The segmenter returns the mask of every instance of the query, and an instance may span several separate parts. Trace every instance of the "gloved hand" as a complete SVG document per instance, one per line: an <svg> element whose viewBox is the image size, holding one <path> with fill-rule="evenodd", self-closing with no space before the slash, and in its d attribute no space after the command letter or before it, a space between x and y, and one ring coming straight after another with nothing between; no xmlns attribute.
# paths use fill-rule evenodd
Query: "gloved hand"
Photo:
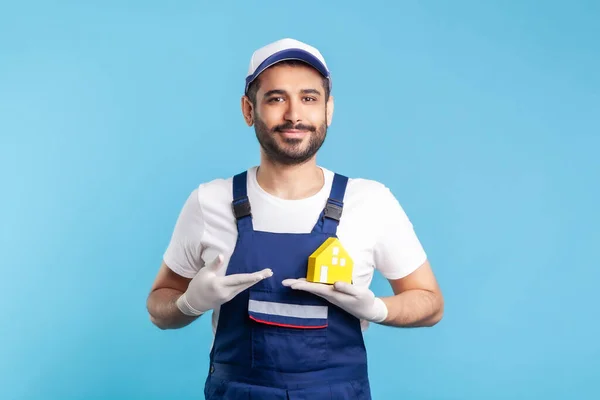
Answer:
<svg viewBox="0 0 600 400"><path fill-rule="evenodd" d="M272 271L268 268L252 273L244 273L222 276L215 274L223 261L223 257L220 253L213 261L205 265L194 277L190 282L186 291L177 299L176 303L181 312L190 316L198 316L211 309L213 309L233 299L236 295L260 281L273 275Z"/></svg>
<svg viewBox="0 0 600 400"><path fill-rule="evenodd" d="M332 285L309 282L304 278L298 279L287 279L281 282L283 285L296 290L303 290L314 294L324 298L330 302L336 305L358 318L372 322L378 323L384 321L389 313L386 304L380 298L376 297L372 291L367 288L359 287L353 285L345 282L336 282Z"/></svg>

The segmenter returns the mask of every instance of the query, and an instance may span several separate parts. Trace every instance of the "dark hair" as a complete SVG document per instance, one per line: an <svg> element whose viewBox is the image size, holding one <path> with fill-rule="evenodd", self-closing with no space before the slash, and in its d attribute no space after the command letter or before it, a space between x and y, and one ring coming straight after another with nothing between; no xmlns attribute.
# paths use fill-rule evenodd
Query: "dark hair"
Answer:
<svg viewBox="0 0 600 400"><path fill-rule="evenodd" d="M256 104L256 96L258 91L260 87L260 75L248 86L247 95L254 107ZM305 65L309 65L299 60L283 60L275 65L286 65L290 66ZM330 96L329 81L326 77L322 77L322 83L325 93L325 101L327 102Z"/></svg>

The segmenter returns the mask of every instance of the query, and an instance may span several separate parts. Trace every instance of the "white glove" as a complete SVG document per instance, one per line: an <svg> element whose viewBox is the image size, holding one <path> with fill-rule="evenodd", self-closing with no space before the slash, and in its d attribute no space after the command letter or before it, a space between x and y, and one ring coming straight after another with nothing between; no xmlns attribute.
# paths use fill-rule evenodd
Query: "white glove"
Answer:
<svg viewBox="0 0 600 400"><path fill-rule="evenodd" d="M268 268L252 273L244 273L221 276L216 273L223 261L223 256L219 255L213 261L205 265L194 277L190 282L187 290L177 299L176 304L180 311L186 315L193 316L198 316L209 310L213 309L233 299L236 295L260 281L273 275L272 271Z"/></svg>
<svg viewBox="0 0 600 400"><path fill-rule="evenodd" d="M359 287L343 282L336 282L332 285L309 282L304 278L298 279L285 279L282 284L296 290L303 290L314 294L324 298L330 302L336 305L358 318L372 322L379 323L383 321L387 318L388 312L387 306L380 298L376 297L372 291L367 288Z"/></svg>

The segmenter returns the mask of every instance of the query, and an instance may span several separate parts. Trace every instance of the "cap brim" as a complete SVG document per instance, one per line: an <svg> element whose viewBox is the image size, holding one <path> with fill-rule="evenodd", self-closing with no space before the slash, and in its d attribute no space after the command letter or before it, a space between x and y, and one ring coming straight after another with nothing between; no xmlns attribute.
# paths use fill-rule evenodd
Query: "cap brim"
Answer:
<svg viewBox="0 0 600 400"><path fill-rule="evenodd" d="M253 81L265 70L270 67L279 62L287 60L297 60L302 61L310 65L316 69L325 77L329 79L330 75L328 69L319 59L307 51L300 49L286 49L273 54L265 59L256 69L253 74L249 75L246 79L245 93L246 93L249 85ZM331 87L331 80L329 84Z"/></svg>

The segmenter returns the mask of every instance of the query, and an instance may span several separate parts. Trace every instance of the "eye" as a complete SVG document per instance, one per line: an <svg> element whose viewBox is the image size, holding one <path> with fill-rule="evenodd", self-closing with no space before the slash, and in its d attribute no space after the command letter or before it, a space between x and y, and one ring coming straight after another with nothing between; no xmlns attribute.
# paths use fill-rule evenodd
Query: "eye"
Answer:
<svg viewBox="0 0 600 400"><path fill-rule="evenodd" d="M268 100L268 103L272 103L276 102L283 101L283 97L273 97Z"/></svg>
<svg viewBox="0 0 600 400"><path fill-rule="evenodd" d="M317 101L317 99L313 97L304 97L305 102L306 101L311 102Z"/></svg>

